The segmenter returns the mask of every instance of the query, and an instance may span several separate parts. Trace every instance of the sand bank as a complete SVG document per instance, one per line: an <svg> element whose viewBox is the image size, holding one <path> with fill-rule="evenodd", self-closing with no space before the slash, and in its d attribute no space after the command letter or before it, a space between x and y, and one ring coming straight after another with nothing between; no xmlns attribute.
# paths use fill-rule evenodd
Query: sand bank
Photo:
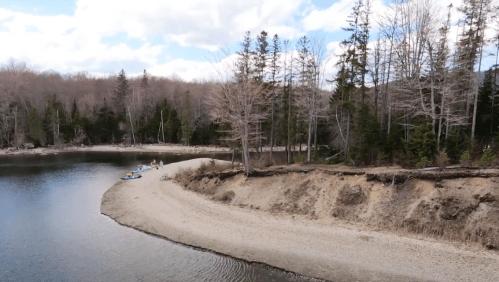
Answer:
<svg viewBox="0 0 499 282"><path fill-rule="evenodd" d="M435 242L402 237L385 233L359 230L354 227L321 224L315 221L303 219L294 219L285 215L271 215L261 211L249 210L213 202L191 191L187 191L172 181L162 181L158 180L166 173L172 175L182 168L199 166L201 162L210 159L198 159L166 165L163 169L147 171L140 180L119 181L105 193L102 200L101 211L121 224L164 237L174 241L214 251L250 261L256 261L310 276L337 281L492 281L499 277L499 256L492 252L472 252Z"/></svg>

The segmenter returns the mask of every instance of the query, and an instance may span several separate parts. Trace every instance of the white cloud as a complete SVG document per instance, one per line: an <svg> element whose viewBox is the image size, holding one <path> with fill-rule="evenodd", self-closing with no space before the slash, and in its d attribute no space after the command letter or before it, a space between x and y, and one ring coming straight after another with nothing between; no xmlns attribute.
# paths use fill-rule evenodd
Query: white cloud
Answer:
<svg viewBox="0 0 499 282"><path fill-rule="evenodd" d="M212 51L225 44L231 44L241 39L245 31L259 32L263 29L273 29L285 31L284 37L290 37L295 35L292 18L298 12L303 0L247 1L217 0L213 1L197 0L169 1L155 1L143 0L139 6L136 2L116 0L103 1L97 0L79 0L76 6L75 19L81 27L101 36L109 36L121 32L125 32L132 37L143 39L153 36L162 36L166 39L177 42L182 46L192 46L207 49Z"/></svg>
<svg viewBox="0 0 499 282"><path fill-rule="evenodd" d="M322 30L332 32L341 30L342 27L347 27L347 21L349 16L352 12L352 8L356 1L346 0L341 0L331 5L329 8L323 10L317 9L313 9L303 20L303 25L304 29L308 31L315 30ZM371 9L374 15L378 13L382 13L386 8L382 0L375 0L371 2Z"/></svg>
<svg viewBox="0 0 499 282"><path fill-rule="evenodd" d="M133 49L123 44L111 46L101 43L101 38L98 34L92 33L78 26L74 18L69 16L40 16L21 13L11 13L10 17L0 23L0 36L3 42L9 42L3 45L0 55L0 62L5 62L12 58L41 66L45 69L55 69L59 71L71 72L85 69L91 71L96 69L110 61L123 60L135 60L153 64L164 47L160 45L154 47L145 42L139 49Z"/></svg>
<svg viewBox="0 0 499 282"><path fill-rule="evenodd" d="M228 66L232 65L237 59L237 55L233 54L222 58L215 57L209 61L200 62L196 61L181 59L177 59L161 64L152 65L148 70L149 73L156 76L164 76L174 74L186 81L199 80L217 80L221 78L217 72Z"/></svg>
<svg viewBox="0 0 499 282"><path fill-rule="evenodd" d="M245 31L250 30L254 36L265 28L272 37L276 32L282 38L292 39L302 35L293 18L299 13L304 0L244 1L218 0L211 1L199 0L163 1L141 0L140 4L131 1L113 0L106 1L94 0L77 0L74 15L45 16L11 11L0 7L0 37L4 43L0 55L0 62L5 62L12 58L40 66L44 69L52 69L62 72L72 72L84 70L94 73L101 72L109 66L120 61L129 62L134 61L151 67L156 65L158 58L169 42L175 42L182 46L190 46L215 52L222 46L232 44L242 39ZM195 73L202 77L208 63L202 63L180 59L155 67L158 71L163 69L162 75L168 75L167 71L175 72L185 79L191 79ZM106 44L102 42L103 38L115 36L124 32L129 39L139 39L140 48L132 48L123 43ZM163 38L165 43L152 45L149 40Z"/></svg>

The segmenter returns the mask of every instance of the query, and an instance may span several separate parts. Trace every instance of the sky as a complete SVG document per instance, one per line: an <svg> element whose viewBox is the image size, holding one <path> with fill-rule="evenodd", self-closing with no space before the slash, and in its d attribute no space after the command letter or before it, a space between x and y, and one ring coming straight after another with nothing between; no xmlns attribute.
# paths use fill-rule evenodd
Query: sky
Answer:
<svg viewBox="0 0 499 282"><path fill-rule="evenodd" d="M303 35L325 37L332 59L337 51L339 42L348 36L341 28L346 26L354 0L184 0L164 1L144 0L136 1L114 0L0 0L0 65L8 63L12 59L26 63L39 71L51 70L64 74L71 74L83 71L96 76L118 73L122 68L129 76L139 76L145 68L148 73L156 76L181 78L186 81L210 79L213 74L213 62L222 49L233 53L238 50L245 32L249 30L254 38L261 30L267 31L270 37L277 33L281 39L288 39L293 42ZM391 0L372 0L374 13L383 13ZM439 6L446 7L452 0L437 0ZM458 6L460 1L453 1L454 6Z"/></svg>

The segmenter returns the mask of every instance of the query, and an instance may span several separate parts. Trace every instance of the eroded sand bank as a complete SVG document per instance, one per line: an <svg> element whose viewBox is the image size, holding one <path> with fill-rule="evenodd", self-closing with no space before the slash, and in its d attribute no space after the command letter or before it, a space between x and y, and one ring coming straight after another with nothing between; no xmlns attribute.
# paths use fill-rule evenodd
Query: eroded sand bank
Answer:
<svg viewBox="0 0 499 282"><path fill-rule="evenodd" d="M257 261L288 270L315 277L336 281L418 281L422 280L439 281L494 281L499 275L499 256L491 252L475 252L463 250L444 244L429 241L407 238L379 232L365 231L339 226L323 225L311 220L301 219L293 219L288 216L272 215L266 213L213 202L191 191L187 191L172 181L159 181L165 173L172 175L182 168L194 168L210 159L197 159L167 165L162 169L145 172L140 180L119 181L105 193L102 199L101 212L109 216L121 224L161 236L174 241L214 251L250 261Z"/></svg>

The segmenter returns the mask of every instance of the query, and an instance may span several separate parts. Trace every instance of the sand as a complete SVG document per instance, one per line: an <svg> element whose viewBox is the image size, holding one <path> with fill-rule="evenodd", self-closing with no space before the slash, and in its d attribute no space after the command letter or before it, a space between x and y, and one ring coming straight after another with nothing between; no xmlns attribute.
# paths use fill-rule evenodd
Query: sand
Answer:
<svg viewBox="0 0 499 282"><path fill-rule="evenodd" d="M360 230L353 226L326 225L313 220L299 219L284 215L272 215L266 212L246 209L211 201L191 191L187 191L172 181L159 181L164 174L174 175L179 169L198 166L210 159L197 159L167 165L162 169L145 172L139 180L119 181L105 193L102 199L101 212L121 224L163 237L174 241L228 255L249 261L261 262L277 267L309 276L336 281L494 281L499 275L499 257L497 253L486 251L472 251L460 249L453 246L432 241L405 237L379 232Z"/></svg>

